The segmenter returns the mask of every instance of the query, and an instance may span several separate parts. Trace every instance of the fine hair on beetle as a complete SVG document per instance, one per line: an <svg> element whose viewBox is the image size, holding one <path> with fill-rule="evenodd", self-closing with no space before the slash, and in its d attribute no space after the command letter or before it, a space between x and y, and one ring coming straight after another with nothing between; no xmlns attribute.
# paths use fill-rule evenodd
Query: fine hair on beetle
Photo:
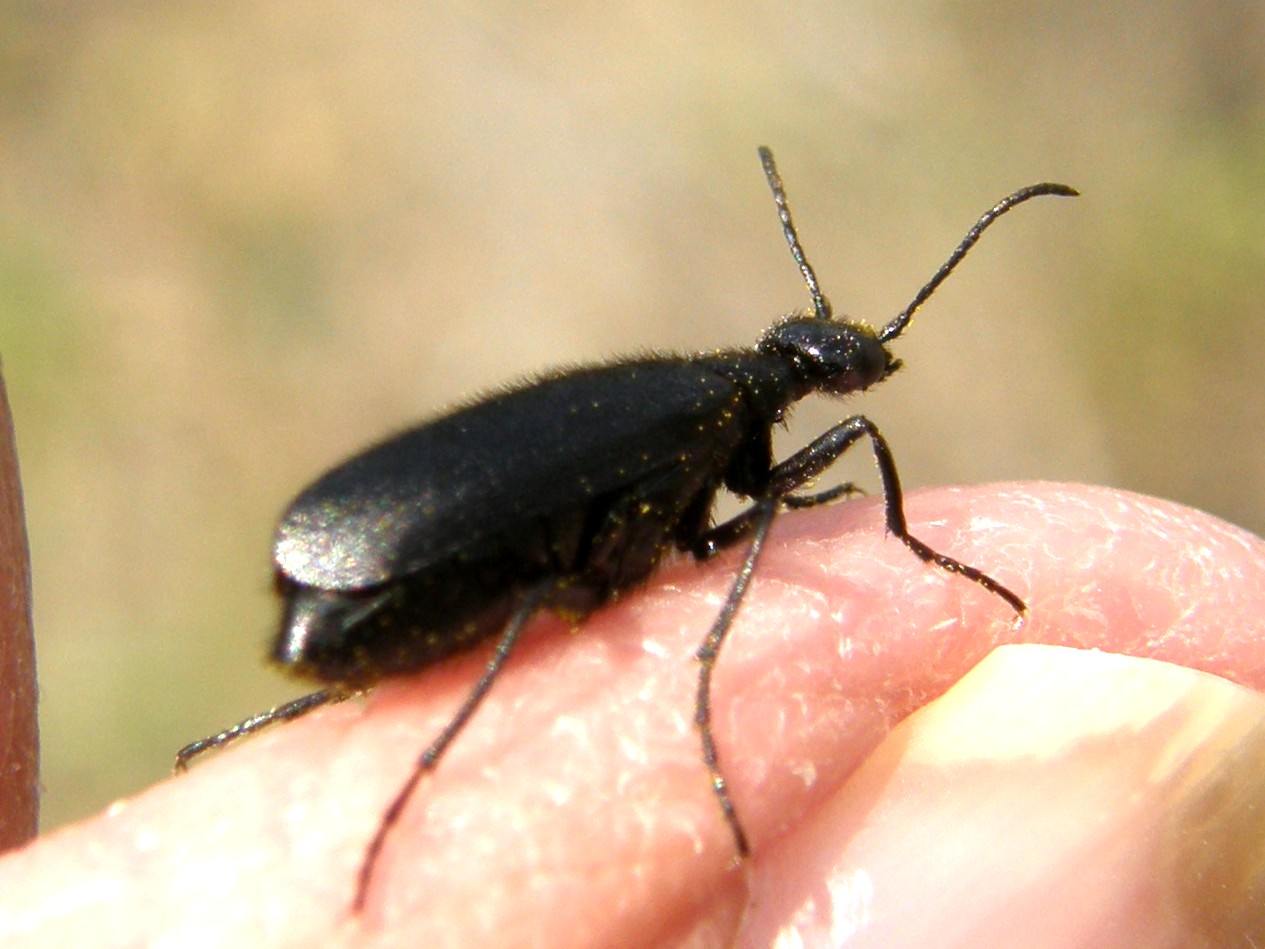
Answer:
<svg viewBox="0 0 1265 949"><path fill-rule="evenodd" d="M717 659L749 584L776 513L829 503L854 491L849 483L813 493L799 493L859 440L869 440L881 479L886 530L925 562L975 583L1004 601L1020 618L1027 610L1021 597L980 569L934 550L909 533L894 456L877 427L862 414L846 418L782 461L773 459L771 431L795 402L812 393L841 396L865 390L891 375L900 364L887 348L991 224L1012 208L1039 195L1075 196L1069 186L1045 182L1016 191L985 212L908 306L880 328L835 318L801 246L771 151L758 150L787 244L810 293L812 309L777 320L751 348L683 356L645 356L572 369L497 393L387 439L334 467L298 495L281 517L273 549L276 587L284 607L271 658L296 676L320 683L323 688L181 749L177 771L204 752L367 689L384 678L415 672L490 640L495 643L484 670L448 723L419 756L368 841L354 889L353 912L364 908L378 858L421 779L432 770L483 700L532 615L545 608L583 616L645 581L664 557L677 550L701 560L740 543L747 550L722 606L699 648L695 714L706 771L739 857L751 848L730 796L712 730L711 683ZM718 526L712 523L714 500L721 489L748 500L750 505Z"/></svg>

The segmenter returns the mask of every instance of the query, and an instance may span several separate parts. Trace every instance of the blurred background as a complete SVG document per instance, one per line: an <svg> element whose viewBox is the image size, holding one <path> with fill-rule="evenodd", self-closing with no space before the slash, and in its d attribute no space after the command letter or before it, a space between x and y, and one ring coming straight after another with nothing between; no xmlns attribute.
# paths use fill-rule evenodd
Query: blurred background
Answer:
<svg viewBox="0 0 1265 949"><path fill-rule="evenodd" d="M908 486L1010 479L1076 479L1161 495L1265 532L1265 319L1265 6L1253 3L844 2L559 4L542 11L518 3L0 3L0 349L16 419L33 556L44 756L44 828L83 816L166 775L176 747L300 692L261 661L275 621L268 552L278 512L316 473L361 446L472 394L544 368L648 349L692 351L751 343L775 317L809 303L781 236L754 149L774 147L807 251L839 313L880 323L901 309L982 211L1017 186L1053 178L1081 188L1082 199L1033 201L994 229L894 347L907 370L859 401L805 403L781 447L785 453L845 414L864 409L890 438ZM847 471L874 482L863 451Z"/></svg>

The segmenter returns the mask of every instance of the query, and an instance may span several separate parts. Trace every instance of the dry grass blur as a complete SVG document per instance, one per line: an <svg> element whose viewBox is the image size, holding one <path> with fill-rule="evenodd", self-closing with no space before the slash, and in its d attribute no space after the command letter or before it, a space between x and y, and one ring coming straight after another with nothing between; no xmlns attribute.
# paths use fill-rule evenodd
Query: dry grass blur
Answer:
<svg viewBox="0 0 1265 949"><path fill-rule="evenodd" d="M754 148L775 147L808 251L838 311L879 322L900 309L980 211L1011 188L1042 179L1066 180L1085 192L1079 202L1034 202L996 228L896 346L908 369L862 403L891 438L909 485L1016 478L1081 479L1164 495L1265 531L1265 389L1256 373L1265 351L1265 11L1254 4L838 3L562 5L543 13L517 4L45 4L8 0L0 8L0 344L16 418L33 555L41 682L46 828L87 813L164 775L175 747L294 692L257 661L274 620L267 557L273 520L285 501L319 469L366 442L475 391L544 367L650 347L691 350L749 343L772 318L807 301L780 237ZM796 416L800 439L855 407L816 402Z"/></svg>

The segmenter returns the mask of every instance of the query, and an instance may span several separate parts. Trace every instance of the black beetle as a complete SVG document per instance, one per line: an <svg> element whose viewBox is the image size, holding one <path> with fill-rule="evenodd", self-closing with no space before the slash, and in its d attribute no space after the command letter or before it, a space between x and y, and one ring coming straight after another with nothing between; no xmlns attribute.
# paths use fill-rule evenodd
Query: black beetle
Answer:
<svg viewBox="0 0 1265 949"><path fill-rule="evenodd" d="M877 331L865 324L836 320L799 243L772 153L759 149L788 245L812 296L813 309L774 323L754 347L690 356L654 356L559 372L499 393L389 439L332 469L299 495L281 519L274 548L277 589L286 604L272 658L298 676L330 686L180 750L177 769L202 752L368 687L384 677L413 672L500 634L491 660L452 720L424 753L383 817L362 863L354 906L362 907L377 854L422 776L433 767L487 692L527 621L541 607L580 617L647 578L664 556L677 549L702 558L746 538L750 547L724 605L697 654L700 664L696 711L706 766L740 856L750 850L721 775L710 725L710 681L716 658L756 564L761 546L777 510L825 503L852 491L851 484L808 495L795 494L863 436L871 441L883 487L887 529L921 558L983 586L1023 615L1024 601L985 573L933 550L908 533L894 458L877 428L864 416L849 417L782 462L772 459L771 431L792 404L812 392L843 395L868 389L900 367L887 346L997 217L1033 196L1077 194L1065 185L1045 183L1018 190L985 213L905 310ZM713 502L721 487L754 503L719 527L711 525Z"/></svg>

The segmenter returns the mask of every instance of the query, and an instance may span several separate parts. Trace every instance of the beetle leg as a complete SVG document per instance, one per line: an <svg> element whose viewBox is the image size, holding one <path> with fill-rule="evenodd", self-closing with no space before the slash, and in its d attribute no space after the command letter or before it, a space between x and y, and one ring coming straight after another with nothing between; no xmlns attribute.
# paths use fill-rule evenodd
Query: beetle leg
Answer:
<svg viewBox="0 0 1265 949"><path fill-rule="evenodd" d="M847 482L819 492L807 495L785 495L780 499L783 506L789 509L805 509L830 503L841 497L865 496L866 491L858 485Z"/></svg>
<svg viewBox="0 0 1265 949"><path fill-rule="evenodd" d="M695 721L702 743L704 761L722 813L731 831L739 858L749 855L750 846L729 794L727 781L720 767L711 721L711 690L712 678L719 653L752 577L759 555L778 510L782 507L804 508L826 503L860 492L854 484L846 483L818 493L804 496L786 495L761 499L734 517L703 534L694 547L695 557L705 559L746 537L751 537L748 551L709 633L695 655L700 664L695 706Z"/></svg>
<svg viewBox="0 0 1265 949"><path fill-rule="evenodd" d="M523 629L557 585L554 579L528 589L510 617L482 674L449 722L418 759L411 774L383 814L374 837L367 848L359 872L353 912L357 914L363 909L374 867L389 833L397 822L422 778L434 768L448 747L478 708L503 666Z"/></svg>
<svg viewBox="0 0 1265 949"><path fill-rule="evenodd" d="M700 664L695 707L695 720L702 741L704 761L708 769L712 785L725 819L731 830L739 858L749 854L749 842L738 818L728 791L727 782L720 768L711 722L711 681L718 655L752 577L761 550L779 506L777 499L760 500L743 514L728 523L732 524L741 519L742 524L751 535L750 546L721 609L704 641L695 654Z"/></svg>
<svg viewBox="0 0 1265 949"><path fill-rule="evenodd" d="M886 528L920 558L974 582L1006 601L1022 617L1027 607L1017 595L982 571L936 551L909 533L903 506L903 496L895 463L886 441L870 419L857 415L838 424L771 470L768 494L736 516L701 536L693 551L701 560L749 535L751 545L711 630L695 655L700 664L694 717L702 740L704 758L717 799L733 835L739 857L747 856L750 844L736 814L719 761L711 724L711 681L718 655L751 579L756 563L777 511L780 507L803 508L824 504L858 491L851 483L808 495L793 495L794 490L822 473L862 436L870 439L883 486Z"/></svg>
<svg viewBox="0 0 1265 949"><path fill-rule="evenodd" d="M708 530L699 536L691 546L691 551L697 560L707 560L728 547L749 536L762 516L762 506L756 504L723 523ZM850 497L864 493L863 489L851 483L844 483L823 491L808 495L785 494L777 499L778 505L790 509L802 509L830 503L841 497Z"/></svg>
<svg viewBox="0 0 1265 949"><path fill-rule="evenodd" d="M303 696L267 711L253 716L213 736L190 743L177 752L174 768L175 773L184 772L191 761L206 752L232 743L270 725L295 719L323 705L344 701L359 691L330 688Z"/></svg>
<svg viewBox="0 0 1265 949"><path fill-rule="evenodd" d="M699 536L691 546L692 555L700 561L707 560L741 540L751 535L764 512L762 505L758 503L739 513L729 520L708 530Z"/></svg>
<svg viewBox="0 0 1265 949"><path fill-rule="evenodd" d="M895 535L914 553L923 560L972 581L1002 599L1022 617L1028 610L1023 600L1001 583L980 570L934 550L909 532L903 506L903 495L894 459L888 444L872 421L863 416L854 416L843 421L820 436L806 447L774 467L770 479L769 496L786 500L796 488L820 474L860 438L869 437L882 482L886 523L888 531Z"/></svg>

